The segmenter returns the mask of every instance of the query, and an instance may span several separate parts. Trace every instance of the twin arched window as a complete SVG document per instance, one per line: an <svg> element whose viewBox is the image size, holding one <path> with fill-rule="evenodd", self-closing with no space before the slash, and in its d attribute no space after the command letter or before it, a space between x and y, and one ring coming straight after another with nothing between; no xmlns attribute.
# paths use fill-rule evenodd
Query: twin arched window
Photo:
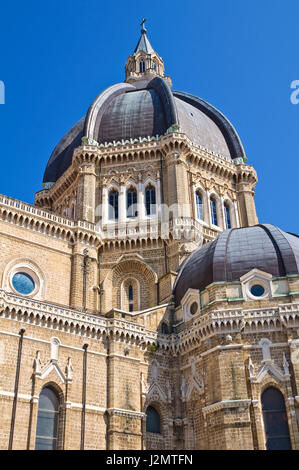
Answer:
<svg viewBox="0 0 299 470"><path fill-rule="evenodd" d="M150 183L145 190L145 201L146 215L149 216L157 214L156 203L156 188ZM137 217L138 213L137 206L137 191L134 187L130 187L126 194L126 209L128 218ZM118 220L119 216L119 192L114 189L109 192L109 198L108 196L109 204L109 220Z"/></svg>
<svg viewBox="0 0 299 470"><path fill-rule="evenodd" d="M160 416L159 414L154 407L150 406L149 405L146 411L146 432L156 433L160 433L161 431L161 427Z"/></svg>
<svg viewBox="0 0 299 470"><path fill-rule="evenodd" d="M42 389L39 397L38 412L36 432L35 449L38 450L57 450L58 436L59 414L59 398L52 388L46 387Z"/></svg>

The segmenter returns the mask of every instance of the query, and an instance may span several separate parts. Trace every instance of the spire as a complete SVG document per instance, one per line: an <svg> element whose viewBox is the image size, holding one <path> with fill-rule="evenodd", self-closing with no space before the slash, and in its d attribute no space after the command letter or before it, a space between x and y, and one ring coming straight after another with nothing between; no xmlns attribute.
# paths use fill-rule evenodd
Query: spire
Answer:
<svg viewBox="0 0 299 470"><path fill-rule="evenodd" d="M171 81L169 77L165 77L164 72L164 64L162 59L155 51L151 45L147 35L147 31L145 25L146 19L144 18L141 23L141 36L135 49L133 54L128 59L125 66L126 76L126 83L132 83L141 80L151 80L155 77L158 76L167 80L171 87Z"/></svg>
<svg viewBox="0 0 299 470"><path fill-rule="evenodd" d="M147 30L146 31L145 24L146 20L145 17L142 21L140 26L142 26L141 32L141 36L136 47L134 51L134 54L140 51L143 51L149 54L151 54L155 52L150 43L148 38L146 34Z"/></svg>

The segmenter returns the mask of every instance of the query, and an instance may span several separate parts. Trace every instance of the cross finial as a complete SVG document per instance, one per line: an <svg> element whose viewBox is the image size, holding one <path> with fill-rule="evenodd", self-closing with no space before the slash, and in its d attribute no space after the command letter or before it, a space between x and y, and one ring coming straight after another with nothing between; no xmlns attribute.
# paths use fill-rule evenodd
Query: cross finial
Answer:
<svg viewBox="0 0 299 470"><path fill-rule="evenodd" d="M144 19L143 17L141 24L139 24L143 27L142 28L141 32L144 33L146 32L146 29L144 25L146 21L145 17Z"/></svg>

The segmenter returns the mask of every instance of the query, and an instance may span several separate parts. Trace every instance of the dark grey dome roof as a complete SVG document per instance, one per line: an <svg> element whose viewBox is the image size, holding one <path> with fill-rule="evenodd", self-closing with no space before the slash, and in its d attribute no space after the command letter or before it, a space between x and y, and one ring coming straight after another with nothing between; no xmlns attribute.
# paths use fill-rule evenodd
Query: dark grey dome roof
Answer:
<svg viewBox="0 0 299 470"><path fill-rule="evenodd" d="M270 224L264 224L245 228L233 229L221 233L217 239L195 250L184 262L180 267L173 291L175 296L176 305L179 305L181 300L189 288L202 290L213 282L228 282L237 281L245 274L255 268L271 274L276 278L299 273L299 237L285 232Z"/></svg>
<svg viewBox="0 0 299 470"><path fill-rule="evenodd" d="M103 91L95 100L90 107L87 114L63 137L54 150L49 160L44 176L44 182L55 182L71 164L74 149L80 145L82 136L86 136L101 144L143 137L152 137L164 135L171 126L178 125L181 131L186 134L195 145L199 145L228 159L232 159L245 156L241 142L235 130L228 120L215 108L199 98L182 92L171 91L166 81L159 76L150 81L138 81L133 85L126 83L115 85Z"/></svg>

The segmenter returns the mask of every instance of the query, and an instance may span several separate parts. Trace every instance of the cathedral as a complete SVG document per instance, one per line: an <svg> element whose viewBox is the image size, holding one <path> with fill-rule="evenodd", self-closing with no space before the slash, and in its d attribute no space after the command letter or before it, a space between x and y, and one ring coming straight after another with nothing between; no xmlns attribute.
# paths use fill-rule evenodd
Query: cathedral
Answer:
<svg viewBox="0 0 299 470"><path fill-rule="evenodd" d="M257 175L247 158L238 133L226 117L211 104L186 92L172 90L172 79L165 75L164 62L151 45L143 20L140 39L125 65L125 81L111 86L100 93L90 105L86 114L61 139L51 154L44 173L42 190L36 193L33 205L0 195L0 371L1 422L0 449L7 450L248 450L299 449L299 237L270 224L259 225L254 198Z"/></svg>

